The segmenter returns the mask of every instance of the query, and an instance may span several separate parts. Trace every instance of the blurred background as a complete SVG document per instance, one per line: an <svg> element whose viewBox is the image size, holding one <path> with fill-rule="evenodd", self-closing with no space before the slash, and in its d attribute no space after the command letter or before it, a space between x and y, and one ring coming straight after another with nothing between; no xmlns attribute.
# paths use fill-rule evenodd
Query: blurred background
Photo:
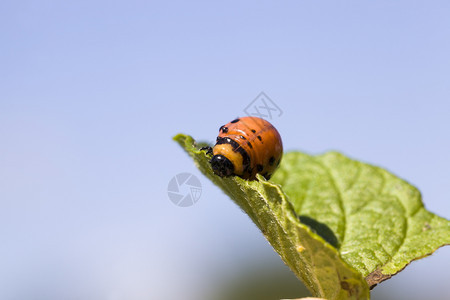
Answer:
<svg viewBox="0 0 450 300"><path fill-rule="evenodd" d="M281 133L286 150L299 150L314 154L334 149L360 160L384 167L415 185L422 191L426 208L450 219L450 134L450 22L448 1L246 1L24 1L0 2L0 299L205 299L276 299L306 296L308 292L284 264L246 215L216 187L198 172L191 160L171 138L181 131L201 140L214 141L220 125L245 114L244 110L263 90L283 114L273 115L271 120ZM450 247L443 247L432 256L411 264L403 272L373 289L372 299L449 299ZM190 207L179 207L170 201L167 192L169 181L183 171L194 175L201 181L202 191L199 201Z"/></svg>

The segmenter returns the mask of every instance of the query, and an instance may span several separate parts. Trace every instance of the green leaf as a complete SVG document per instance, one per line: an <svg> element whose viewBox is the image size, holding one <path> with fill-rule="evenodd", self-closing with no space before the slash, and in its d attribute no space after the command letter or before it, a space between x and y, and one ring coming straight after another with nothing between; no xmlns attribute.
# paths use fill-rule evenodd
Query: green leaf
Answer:
<svg viewBox="0 0 450 300"><path fill-rule="evenodd" d="M385 170L352 160L338 153L333 152L318 156L312 156L297 152L286 153L279 168L270 182L258 175L257 180L249 181L237 177L221 178L213 174L205 151L199 151L195 141L189 136L179 134L174 138L194 160L201 171L227 194L249 215L284 261L305 284L314 296L329 299L369 299L369 288L403 269L410 261L430 254L439 247L450 242L450 223L446 220L436 216L425 210L421 202L420 193L413 187Z"/></svg>
<svg viewBox="0 0 450 300"><path fill-rule="evenodd" d="M297 152L291 152L284 156L282 165L272 179L273 182L280 184L301 220L305 218L310 219L329 228L335 234L330 238L323 234L324 238L339 249L342 259L365 276L371 287L397 273L413 260L429 255L442 246L450 243L450 222L429 212L423 207L420 192L413 186L383 169L350 159L339 153L331 152L316 156L312 156Z"/></svg>
<svg viewBox="0 0 450 300"><path fill-rule="evenodd" d="M284 261L291 269L305 284L309 288L313 295L330 299L367 299L369 295L369 288L363 277L340 258L337 250L327 243L307 226L301 223L294 211L293 207L279 186L266 180L258 175L258 180L250 181L236 177L222 178L213 174L209 161L210 157L206 156L205 151L199 151L192 137L179 134L174 138L194 160L199 169L237 203L249 216L262 232Z"/></svg>

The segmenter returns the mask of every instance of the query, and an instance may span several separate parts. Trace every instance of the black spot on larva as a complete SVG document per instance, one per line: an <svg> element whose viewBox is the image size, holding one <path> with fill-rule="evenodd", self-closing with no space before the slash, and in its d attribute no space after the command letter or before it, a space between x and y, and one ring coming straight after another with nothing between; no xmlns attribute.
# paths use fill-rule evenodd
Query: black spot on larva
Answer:
<svg viewBox="0 0 450 300"><path fill-rule="evenodd" d="M246 138L244 136L240 135L240 138L244 140L246 140Z"/></svg>
<svg viewBox="0 0 450 300"><path fill-rule="evenodd" d="M250 130L254 133L256 133L256 130L252 129Z"/></svg>
<svg viewBox="0 0 450 300"><path fill-rule="evenodd" d="M257 138L261 141L262 141L261 135L260 137L258 134Z"/></svg>
<svg viewBox="0 0 450 300"><path fill-rule="evenodd" d="M240 119L236 119L232 121L230 122L232 123L236 123L240 121Z"/></svg>
<svg viewBox="0 0 450 300"><path fill-rule="evenodd" d="M219 131L221 131L223 133L227 133L228 132L228 128L224 125L220 127Z"/></svg>
<svg viewBox="0 0 450 300"><path fill-rule="evenodd" d="M270 179L270 174L269 176L267 172L264 173L260 175L264 176L266 179Z"/></svg>
<svg viewBox="0 0 450 300"><path fill-rule="evenodd" d="M234 151L240 153L243 159L243 167L245 168L249 166L250 164L250 158L248 154L245 150L245 149L240 146L237 142L227 137L217 137L216 144L216 145L225 144L229 144L232 146L233 150Z"/></svg>
<svg viewBox="0 0 450 300"><path fill-rule="evenodd" d="M257 171L260 172L263 170L263 166L259 164L257 164L256 168L257 166Z"/></svg>
<svg viewBox="0 0 450 300"><path fill-rule="evenodd" d="M239 146L236 142L232 140L228 137L217 137L216 140L216 144L231 144L234 150L235 146L235 145Z"/></svg>
<svg viewBox="0 0 450 300"><path fill-rule="evenodd" d="M270 156L269 163L272 167L275 161L275 158L272 156L271 158Z"/></svg>
<svg viewBox="0 0 450 300"><path fill-rule="evenodd" d="M217 137L216 141L216 145L225 144L230 144L234 150L238 147L239 147L239 144L235 141L231 139L228 137Z"/></svg>
<svg viewBox="0 0 450 300"><path fill-rule="evenodd" d="M247 145L251 148L253 148L251 143L249 142L247 142Z"/></svg>
<svg viewBox="0 0 450 300"><path fill-rule="evenodd" d="M254 169L250 168L250 166L247 166L246 170L245 168L245 172L247 172L250 176L252 174L253 170Z"/></svg>

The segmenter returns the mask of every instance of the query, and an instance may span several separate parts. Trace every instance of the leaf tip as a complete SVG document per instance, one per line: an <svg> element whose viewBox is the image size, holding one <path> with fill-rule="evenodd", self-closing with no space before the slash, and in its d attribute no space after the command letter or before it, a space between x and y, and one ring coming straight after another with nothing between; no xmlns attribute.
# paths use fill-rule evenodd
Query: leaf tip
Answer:
<svg viewBox="0 0 450 300"><path fill-rule="evenodd" d="M179 133L172 137L173 140L180 143L181 142L182 142L188 138L189 137L191 137L187 135L182 133Z"/></svg>

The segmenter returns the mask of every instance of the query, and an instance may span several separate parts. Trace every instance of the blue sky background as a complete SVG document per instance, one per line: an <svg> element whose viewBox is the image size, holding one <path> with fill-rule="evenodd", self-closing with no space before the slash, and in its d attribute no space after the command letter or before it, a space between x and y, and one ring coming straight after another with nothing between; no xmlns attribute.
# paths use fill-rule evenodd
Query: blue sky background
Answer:
<svg viewBox="0 0 450 300"><path fill-rule="evenodd" d="M188 133L199 139L214 141L219 126L244 113L244 108L263 90L283 111L283 115L272 120L282 135L285 149L319 153L333 148L354 158L385 167L421 189L427 209L450 219L450 133L450 3L446 1L357 1L159 1L1 1L0 9L0 299L217 299L246 282L255 284L260 291L270 286L275 292L273 299L305 295L301 287L248 218L224 195L196 170L192 162L170 138L178 132ZM373 299L449 299L450 251L448 247L439 250L433 256L411 264L401 274L373 289ZM190 208L178 208L167 198L167 184L172 177L181 172L194 173L201 181L204 190L198 203Z"/></svg>

